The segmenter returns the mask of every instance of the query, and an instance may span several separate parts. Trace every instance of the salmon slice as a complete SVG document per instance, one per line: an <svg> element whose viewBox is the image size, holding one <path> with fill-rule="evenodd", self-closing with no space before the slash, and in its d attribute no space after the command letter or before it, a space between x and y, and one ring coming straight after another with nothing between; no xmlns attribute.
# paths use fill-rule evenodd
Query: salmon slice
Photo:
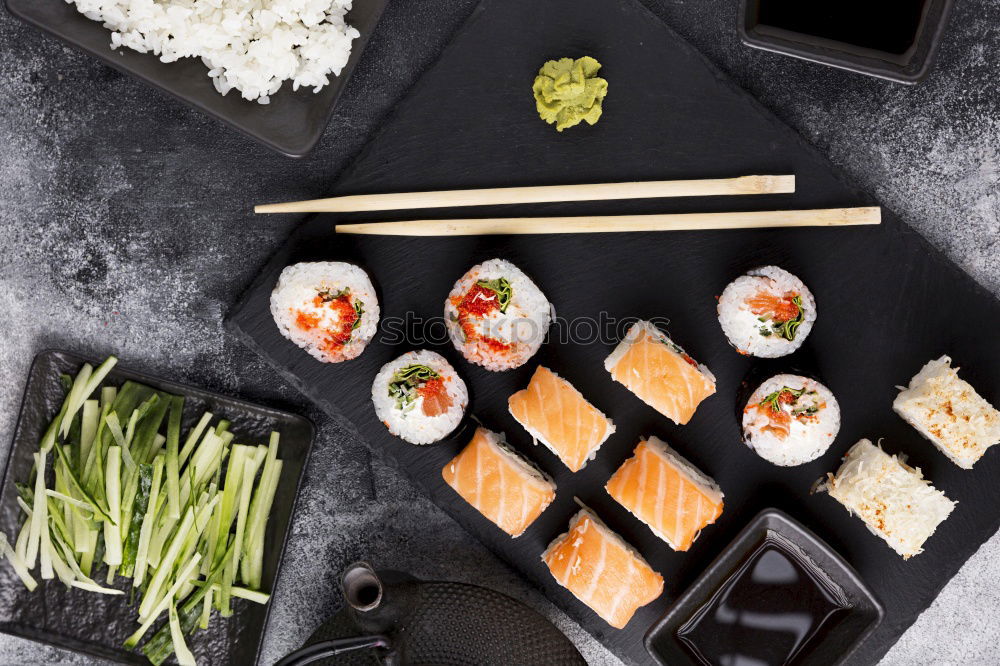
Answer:
<svg viewBox="0 0 1000 666"><path fill-rule="evenodd" d="M691 419L700 403L715 392L715 378L706 367L697 363L666 335L649 321L639 321L630 328L628 333L613 352L605 361L605 367L616 381L621 383L638 397L678 425L684 425Z"/></svg>
<svg viewBox="0 0 1000 666"><path fill-rule="evenodd" d="M589 510L585 509L577 513L570 522L569 531L554 540L541 557L558 583L567 589L609 624L618 629L625 627L636 611L657 598L663 591L663 578L620 537L605 525Z"/></svg>
<svg viewBox="0 0 1000 666"><path fill-rule="evenodd" d="M513 537L519 537L554 499L556 486L547 476L506 445L501 435L480 427L476 431L471 442L441 471L445 482L484 516Z"/></svg>
<svg viewBox="0 0 1000 666"><path fill-rule="evenodd" d="M538 441L544 444L573 472L579 471L592 459L601 445L615 430L614 424L602 412L585 400L581 393L568 382L543 366L538 366L527 387L509 397L509 411L518 422Z"/></svg>
<svg viewBox="0 0 1000 666"><path fill-rule="evenodd" d="M665 442L654 437L639 442L632 457L624 462L607 483L605 487L608 493L676 551L687 551L704 527L714 523L723 511L723 494L715 482L674 451Z"/></svg>

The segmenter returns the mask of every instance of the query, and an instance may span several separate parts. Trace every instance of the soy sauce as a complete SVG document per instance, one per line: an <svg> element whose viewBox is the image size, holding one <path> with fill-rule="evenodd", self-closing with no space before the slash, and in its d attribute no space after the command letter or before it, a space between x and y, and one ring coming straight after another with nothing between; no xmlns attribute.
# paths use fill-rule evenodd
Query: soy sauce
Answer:
<svg viewBox="0 0 1000 666"><path fill-rule="evenodd" d="M850 606L843 592L793 546L776 535L769 535L742 566L733 573L716 593L678 631L679 640L699 662L710 665L736 666L791 665L808 652L810 642L835 625Z"/></svg>
<svg viewBox="0 0 1000 666"><path fill-rule="evenodd" d="M926 0L759 0L759 24L828 39L893 54L904 54L913 46L919 30Z"/></svg>

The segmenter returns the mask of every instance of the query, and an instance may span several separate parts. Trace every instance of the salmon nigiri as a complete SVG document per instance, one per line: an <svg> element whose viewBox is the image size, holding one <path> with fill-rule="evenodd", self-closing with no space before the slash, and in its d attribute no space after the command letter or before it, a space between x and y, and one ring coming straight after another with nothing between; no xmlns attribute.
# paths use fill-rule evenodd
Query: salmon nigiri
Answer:
<svg viewBox="0 0 1000 666"><path fill-rule="evenodd" d="M506 445L501 435L479 426L470 443L441 471L445 482L489 520L513 537L519 537L555 498L555 483L531 463Z"/></svg>
<svg viewBox="0 0 1000 666"><path fill-rule="evenodd" d="M664 582L662 577L618 535L601 522L590 510L583 509L572 518L568 532L555 539L541 557L558 583L567 589L614 628L624 628L639 608L653 601L662 593Z"/></svg>
<svg viewBox="0 0 1000 666"><path fill-rule="evenodd" d="M605 367L616 381L621 383L638 397L678 425L684 425L691 419L700 403L715 392L715 378L707 367L699 364L651 322L641 320L631 326L625 337L605 361Z"/></svg>
<svg viewBox="0 0 1000 666"><path fill-rule="evenodd" d="M637 444L633 457L625 461L604 487L612 497L648 526L675 551L686 551L704 527L715 522L723 511L723 494L715 482L674 451L664 442L653 436Z"/></svg>
<svg viewBox="0 0 1000 666"><path fill-rule="evenodd" d="M509 397L509 412L537 440L544 444L573 472L579 471L592 459L601 445L616 430L613 422L583 397L581 393L567 381L543 366L538 366L527 387Z"/></svg>

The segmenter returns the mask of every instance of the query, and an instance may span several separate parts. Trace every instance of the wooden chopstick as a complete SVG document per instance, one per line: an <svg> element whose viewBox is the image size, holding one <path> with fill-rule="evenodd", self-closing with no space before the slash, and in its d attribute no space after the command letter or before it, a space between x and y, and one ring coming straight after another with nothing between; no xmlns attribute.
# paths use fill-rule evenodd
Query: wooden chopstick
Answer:
<svg viewBox="0 0 1000 666"><path fill-rule="evenodd" d="M722 179L680 180L504 188L343 196L323 199L269 204L255 206L254 213L357 212L468 206L627 199L793 193L795 189L795 175L752 175Z"/></svg>
<svg viewBox="0 0 1000 666"><path fill-rule="evenodd" d="M438 220L424 220L346 224L335 225L335 232L343 234L406 236L440 236L550 234L708 230L832 226L876 225L881 223L881 207L858 207L825 209L736 212L569 217L501 218Z"/></svg>

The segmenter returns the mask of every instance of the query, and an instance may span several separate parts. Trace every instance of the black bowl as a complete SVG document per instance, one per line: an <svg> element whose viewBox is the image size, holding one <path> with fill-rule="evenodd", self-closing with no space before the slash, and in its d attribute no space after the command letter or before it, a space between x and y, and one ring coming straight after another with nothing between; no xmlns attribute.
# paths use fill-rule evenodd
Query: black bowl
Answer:
<svg viewBox="0 0 1000 666"><path fill-rule="evenodd" d="M749 46L906 84L916 84L926 76L938 47L954 0L927 0L912 45L901 53L882 51L875 48L866 48L843 42L763 24L759 19L761 0L743 0L739 32L742 42ZM859 16L858 21L865 21L865 16Z"/></svg>
<svg viewBox="0 0 1000 666"><path fill-rule="evenodd" d="M94 56L114 68L129 74L218 119L274 150L291 157L301 157L310 151L318 141L350 76L361 57L366 43L379 20L388 0L358 0L346 20L360 32L360 37L354 40L351 55L340 76L331 78L331 82L318 93L303 89L293 92L288 82L264 105L245 100L235 90L223 97L216 91L201 59L186 58L174 63L163 63L155 56L122 48L110 49L111 32L78 12L75 7L62 0L4 0L8 11L25 22L57 37L71 45Z"/></svg>
<svg viewBox="0 0 1000 666"><path fill-rule="evenodd" d="M786 514L776 509L766 509L756 516L667 611L662 618L649 629L644 641L648 651L659 664L697 664L696 659L680 641L678 633L733 575L751 559L770 534L777 534L782 541L789 542L842 591L849 605L834 624L820 627L819 631L793 659L801 666L830 666L843 663L884 618L884 609L850 565L817 536ZM768 640L769 633L760 632L760 640Z"/></svg>

